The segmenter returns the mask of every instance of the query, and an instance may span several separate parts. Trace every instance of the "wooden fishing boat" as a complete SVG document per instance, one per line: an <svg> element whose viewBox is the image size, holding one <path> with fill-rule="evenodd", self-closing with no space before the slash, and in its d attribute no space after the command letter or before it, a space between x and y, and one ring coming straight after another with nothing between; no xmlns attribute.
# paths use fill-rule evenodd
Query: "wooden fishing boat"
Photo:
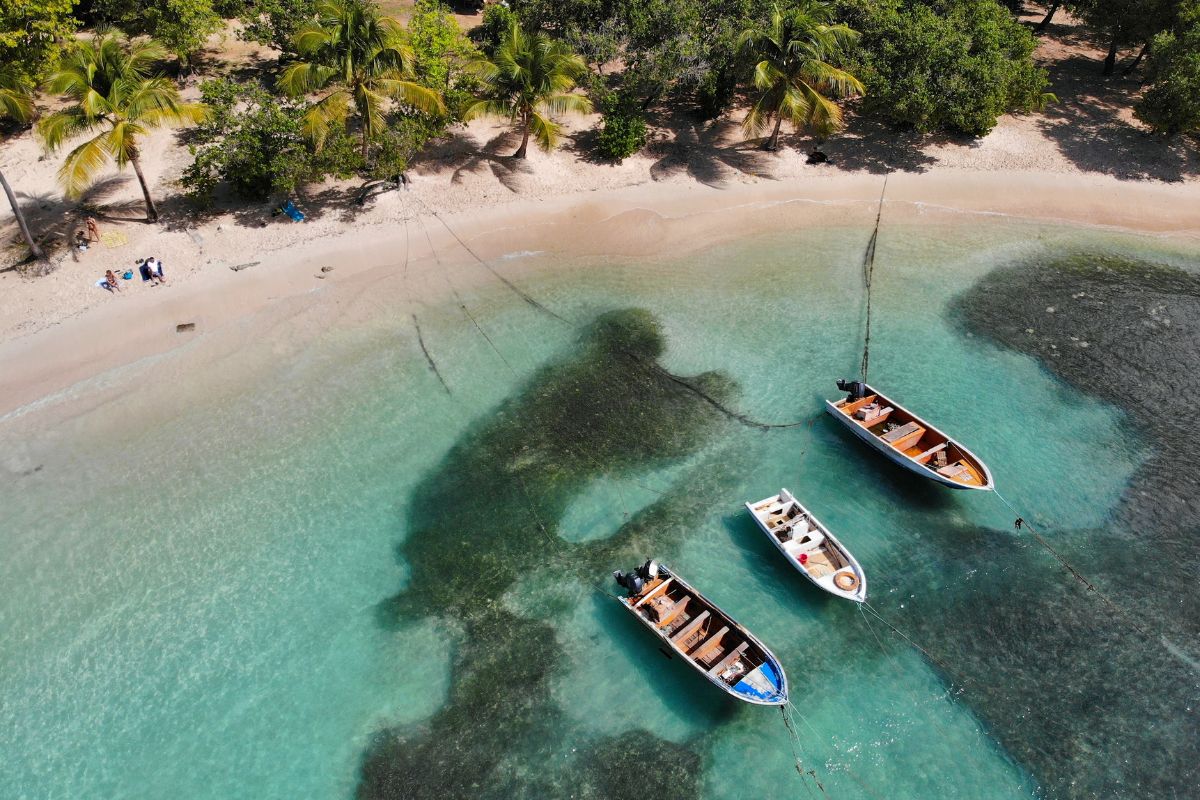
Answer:
<svg viewBox="0 0 1200 800"><path fill-rule="evenodd" d="M962 445L952 440L944 433L865 383L838 380L838 388L850 393L847 398L837 401L826 401L826 410L864 441L896 464L945 486L957 489L990 490L994 487L992 476L985 463Z"/></svg>
<svg viewBox="0 0 1200 800"><path fill-rule="evenodd" d="M865 575L858 561L826 527L786 489L781 489L780 493L755 503L746 503L746 507L767 537L795 568L817 587L836 596L863 603L868 595Z"/></svg>
<svg viewBox="0 0 1200 800"><path fill-rule="evenodd" d="M772 652L746 629L676 574L653 560L628 573L614 572L614 577L629 593L618 601L658 638L708 680L727 694L740 700L757 705L785 705L788 699L787 680L783 669Z"/></svg>

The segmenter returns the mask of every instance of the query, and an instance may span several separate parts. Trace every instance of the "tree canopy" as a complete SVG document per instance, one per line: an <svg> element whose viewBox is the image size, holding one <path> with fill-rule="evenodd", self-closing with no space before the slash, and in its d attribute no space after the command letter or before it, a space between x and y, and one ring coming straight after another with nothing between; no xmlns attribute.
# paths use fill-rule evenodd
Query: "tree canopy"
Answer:
<svg viewBox="0 0 1200 800"><path fill-rule="evenodd" d="M1189 0L1180 11L1175 29L1158 34L1152 41L1148 74L1149 86L1136 109L1136 115L1158 132L1172 134L1200 131L1200 0Z"/></svg>
<svg viewBox="0 0 1200 800"><path fill-rule="evenodd" d="M1043 104L1048 83L1046 72L1033 64L1032 55L1036 42L1031 33L993 0L839 0L842 19L861 32L857 73L867 85L867 110L924 132L941 130L978 136L990 132L1003 112L1034 110Z"/></svg>

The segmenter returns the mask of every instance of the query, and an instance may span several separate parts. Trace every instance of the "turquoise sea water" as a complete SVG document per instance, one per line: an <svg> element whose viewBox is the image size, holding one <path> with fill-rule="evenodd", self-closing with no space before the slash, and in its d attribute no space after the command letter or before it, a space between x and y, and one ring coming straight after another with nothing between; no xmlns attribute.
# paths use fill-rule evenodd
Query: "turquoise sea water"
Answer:
<svg viewBox="0 0 1200 800"><path fill-rule="evenodd" d="M1103 744L1080 760L1020 758L1020 736L1042 750L1046 727L988 718L1000 696L1016 704L1069 686L987 685L959 663L983 664L988 651L986 607L952 607L977 591L1066 592L1071 608L1105 613L1026 536L1011 531L1011 514L991 495L945 493L895 474L820 415L820 401L858 367L863 314L861 258L868 231L837 227L737 242L675 260L593 259L554 270L521 269L520 288L571 322L554 320L496 281L472 282L479 265L447 261L446 277L463 302L396 306L281 355L259 378L203 393L181 372L169 415L115 434L105 420L136 404L136 391L29 434L36 412L0 422L6 476L0 487L0 782L5 797L342 798L356 796L623 796L666 774L678 797L818 796L880 798L1072 796L1070 780L1119 756ZM997 224L884 228L877 253L871 379L963 439L988 461L1002 490L1050 537L1109 525L1132 477L1152 451L1120 409L1074 390L1032 359L965 328L952 312L955 300L995 268L1079 246L1186 265L1188 246L1093 231ZM652 555L666 560L774 648L788 671L796 714L795 749L778 711L732 705L656 646L590 579L615 591L608 574ZM789 487L851 546L870 577L872 601L884 617L926 646L935 663L859 609L821 597L777 558L740 505ZM623 384L639 367L596 352L589 326L602 313L637 308L662 332L661 367L682 377L711 372L725 402L757 420L806 423L770 432L740 424L648 377L650 391ZM580 447L568 448L538 398L569 398L578 380ZM970 646L931 634L929 622L977 631ZM419 348L410 315L415 312L444 387ZM1011 632L996 633L992 646L1011 649Z"/></svg>

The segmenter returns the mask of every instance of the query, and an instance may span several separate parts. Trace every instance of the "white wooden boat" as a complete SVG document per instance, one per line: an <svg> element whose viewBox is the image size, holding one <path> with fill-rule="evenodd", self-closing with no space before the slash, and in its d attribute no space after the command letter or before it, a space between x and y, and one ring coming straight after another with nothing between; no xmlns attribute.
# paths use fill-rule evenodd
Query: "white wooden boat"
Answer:
<svg viewBox="0 0 1200 800"><path fill-rule="evenodd" d="M756 705L785 705L788 699L787 680L783 669L772 652L746 629L676 574L653 560L628 573L613 572L617 582L628 590L628 596L618 599L642 624L707 680L732 697Z"/></svg>
<svg viewBox="0 0 1200 800"><path fill-rule="evenodd" d="M836 596L863 603L867 596L867 582L860 564L838 539L785 488L779 494L754 503L746 503L746 507L767 537L794 567L816 586Z"/></svg>
<svg viewBox="0 0 1200 800"><path fill-rule="evenodd" d="M993 477L984 462L959 443L950 439L946 434L865 383L838 380L838 388L850 392L846 398L836 401L826 401L826 410L865 442L895 463L921 476L955 489L988 490L994 489Z"/></svg>

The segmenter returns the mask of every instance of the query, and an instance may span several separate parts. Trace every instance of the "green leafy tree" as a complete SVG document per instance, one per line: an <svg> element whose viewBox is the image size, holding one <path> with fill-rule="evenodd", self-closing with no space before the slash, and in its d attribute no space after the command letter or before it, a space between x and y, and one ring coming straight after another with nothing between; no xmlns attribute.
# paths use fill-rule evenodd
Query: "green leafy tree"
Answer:
<svg viewBox="0 0 1200 800"><path fill-rule="evenodd" d="M423 84L440 92L449 109L450 116L459 116L472 101L478 86L468 69L481 52L462 31L454 17L439 0L418 0L407 26L408 39L413 52L415 73Z"/></svg>
<svg viewBox="0 0 1200 800"><path fill-rule="evenodd" d="M99 130L98 134L70 150L58 174L68 197L77 197L90 185L99 169L112 159L121 168L131 164L141 185L149 221L156 221L159 215L141 168L139 142L142 136L157 127L193 124L203 119L206 111L202 105L183 102L174 83L151 70L166 55L162 47L152 41L130 42L119 34L110 33L86 42L78 42L63 59L59 69L48 79L47 89L62 95L69 105L64 109L45 117L39 122L38 129L49 149L56 152L67 140Z"/></svg>
<svg viewBox="0 0 1200 800"><path fill-rule="evenodd" d="M189 147L194 159L180 181L193 199L205 204L210 201L215 188L222 182L229 184L237 196L262 201L276 193L291 194L302 183L315 175L313 158L303 130L304 104L280 99L257 86L245 86L223 79L205 82L201 87L202 100L210 110L209 117L195 129Z"/></svg>
<svg viewBox="0 0 1200 800"><path fill-rule="evenodd" d="M24 124L32 119L34 112L32 98L33 84L11 65L5 68L0 68L0 119L7 118ZM44 257L42 250L32 236L23 212L13 192L2 171L0 171L0 184L10 204L22 236L34 257L40 259Z"/></svg>
<svg viewBox="0 0 1200 800"><path fill-rule="evenodd" d="M223 28L223 21L215 9L212 0L98 0L91 5L89 16L95 23L113 25L130 35L147 35L153 38L178 59L184 70L189 67L191 59L204 45L209 36Z"/></svg>
<svg viewBox="0 0 1200 800"><path fill-rule="evenodd" d="M631 99L614 92L609 91L604 93L599 103L602 115L602 128L598 140L598 150L604 157L619 161L635 153L644 146L647 136L647 126L644 116Z"/></svg>
<svg viewBox="0 0 1200 800"><path fill-rule="evenodd" d="M1147 43L1158 33L1168 28L1174 20L1180 0L1071 0L1065 4L1075 14L1106 37L1109 46L1101 73L1106 76L1113 74L1119 52L1122 47Z"/></svg>
<svg viewBox="0 0 1200 800"><path fill-rule="evenodd" d="M53 68L62 49L62 43L72 36L77 24L71 13L78 0L0 0L0 65L4 65L9 72L36 79L46 74Z"/></svg>
<svg viewBox="0 0 1200 800"><path fill-rule="evenodd" d="M513 157L525 159L531 134L544 150L550 151L559 141L561 126L552 117L567 112L588 113L592 110L591 101L585 96L571 92L587 70L584 60L561 43L540 32L530 33L514 22L491 59L479 58L473 65L473 71L484 86L484 98L469 106L463 118L467 120L487 116L508 117L520 128L523 140Z"/></svg>
<svg viewBox="0 0 1200 800"><path fill-rule="evenodd" d="M1156 131L1170 135L1200 131L1200 0L1191 0L1181 9L1175 30L1161 33L1152 41L1148 79L1150 84L1135 110L1136 115Z"/></svg>
<svg viewBox="0 0 1200 800"><path fill-rule="evenodd" d="M285 52L291 48L298 28L316 18L318 0L249 0L238 15L242 25L241 37Z"/></svg>
<svg viewBox="0 0 1200 800"><path fill-rule="evenodd" d="M838 0L841 17L861 33L854 70L863 80L867 89L865 107L876 114L923 132L940 130L977 136L990 132L1002 113L1038 109L1053 97L1046 93L1047 73L1035 65L1032 58L1037 39L993 0Z"/></svg>
<svg viewBox="0 0 1200 800"><path fill-rule="evenodd" d="M387 127L385 112L390 98L417 110L429 113L443 113L445 109L440 93L414 81L414 54L398 21L381 15L376 6L364 0L322 0L317 7L318 19L300 27L292 41L299 58L285 68L279 79L280 87L291 96L324 93L310 108L305 118L306 133L320 150L332 125L344 124L352 107L359 119L362 157L367 161L370 141Z"/></svg>
<svg viewBox="0 0 1200 800"><path fill-rule="evenodd" d="M758 96L742 125L749 136L759 136L773 123L773 129L763 148L776 151L782 123L786 119L797 128L824 137L842 128L843 116L836 99L863 93L864 87L855 76L831 63L840 59L857 38L857 33L844 24L834 24L832 6L817 0L803 0L786 12L774 6L765 25L749 28L740 36L739 45L754 62L753 84Z"/></svg>

